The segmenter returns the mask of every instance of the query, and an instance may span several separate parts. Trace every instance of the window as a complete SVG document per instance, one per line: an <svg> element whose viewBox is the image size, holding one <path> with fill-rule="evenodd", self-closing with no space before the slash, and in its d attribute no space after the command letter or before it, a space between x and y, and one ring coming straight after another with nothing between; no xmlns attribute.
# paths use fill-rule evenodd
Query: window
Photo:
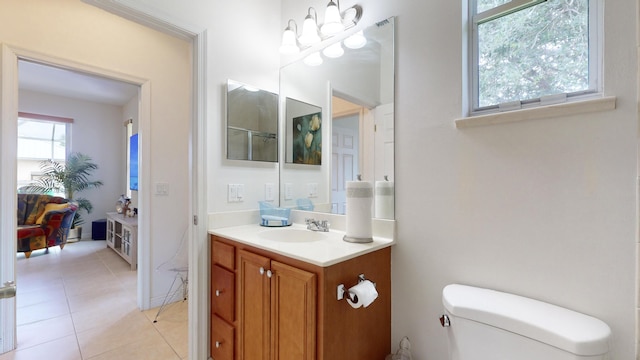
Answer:
<svg viewBox="0 0 640 360"><path fill-rule="evenodd" d="M599 0L470 0L470 53L470 98L471 114L532 106L553 102L560 102L572 97L599 92L600 46L598 42L599 24L598 12Z"/></svg>
<svg viewBox="0 0 640 360"><path fill-rule="evenodd" d="M63 163L66 159L68 145L67 136L72 119L42 115L25 113L20 113L18 119L18 136L17 143L18 147L17 151L18 161L18 188L30 183L40 175L40 165L43 160L49 159Z"/></svg>

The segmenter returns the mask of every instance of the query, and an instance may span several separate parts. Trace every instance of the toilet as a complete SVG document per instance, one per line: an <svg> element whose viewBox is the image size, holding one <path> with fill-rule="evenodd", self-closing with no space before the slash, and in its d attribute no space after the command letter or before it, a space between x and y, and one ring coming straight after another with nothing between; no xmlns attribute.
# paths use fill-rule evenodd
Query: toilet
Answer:
<svg viewBox="0 0 640 360"><path fill-rule="evenodd" d="M524 297L488 289L456 284L451 284L443 289L442 297L445 313L440 319L442 326L446 329L448 337L450 360L576 360L580 359L599 360L608 359L611 331L608 325L599 319L561 307Z"/></svg>

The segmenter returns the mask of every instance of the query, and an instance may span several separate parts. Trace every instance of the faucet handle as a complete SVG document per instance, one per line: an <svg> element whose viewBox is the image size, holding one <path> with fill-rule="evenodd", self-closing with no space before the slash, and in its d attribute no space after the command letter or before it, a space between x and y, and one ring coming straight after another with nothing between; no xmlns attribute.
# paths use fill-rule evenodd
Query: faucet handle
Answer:
<svg viewBox="0 0 640 360"><path fill-rule="evenodd" d="M315 221L313 218L305 218L305 224L308 225Z"/></svg>

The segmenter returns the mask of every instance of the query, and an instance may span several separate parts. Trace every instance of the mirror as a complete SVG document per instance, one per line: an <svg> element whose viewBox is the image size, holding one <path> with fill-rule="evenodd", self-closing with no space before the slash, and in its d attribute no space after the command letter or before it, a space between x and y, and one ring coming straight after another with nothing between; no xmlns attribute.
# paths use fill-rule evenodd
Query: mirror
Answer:
<svg viewBox="0 0 640 360"><path fill-rule="evenodd" d="M236 160L248 160L274 162L278 162L278 95L232 80L228 80L227 85L227 159Z"/></svg>
<svg viewBox="0 0 640 360"><path fill-rule="evenodd" d="M359 174L363 180L375 183L374 217L393 219L394 171L394 18L389 18L364 29L362 33L366 39L366 44L359 48L349 48L347 37L327 41L320 47L310 49L306 58L282 67L280 73L281 131L284 135L281 152L284 160L280 164L280 206L299 208L298 204L311 202L314 211L344 214L346 201L345 190L346 181L355 180ZM335 48L337 43L343 46L344 54L336 58L325 56L323 50L329 47ZM313 147L320 154L313 159L305 158L306 152Z"/></svg>

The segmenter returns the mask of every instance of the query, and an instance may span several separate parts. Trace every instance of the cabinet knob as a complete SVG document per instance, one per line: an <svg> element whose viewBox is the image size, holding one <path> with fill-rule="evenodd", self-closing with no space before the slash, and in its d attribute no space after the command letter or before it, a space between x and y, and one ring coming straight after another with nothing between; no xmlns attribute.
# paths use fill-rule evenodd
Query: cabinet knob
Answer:
<svg viewBox="0 0 640 360"><path fill-rule="evenodd" d="M264 275L265 271L266 270L262 267L259 268L259 273L262 275Z"/></svg>
<svg viewBox="0 0 640 360"><path fill-rule="evenodd" d="M267 277L270 278L272 277L273 273L271 270L267 270Z"/></svg>
<svg viewBox="0 0 640 360"><path fill-rule="evenodd" d="M215 347L218 348L220 348L223 342L221 341L216 341L215 343Z"/></svg>
<svg viewBox="0 0 640 360"><path fill-rule="evenodd" d="M216 290L215 293L216 297L222 296L221 295L223 292L223 290Z"/></svg>

